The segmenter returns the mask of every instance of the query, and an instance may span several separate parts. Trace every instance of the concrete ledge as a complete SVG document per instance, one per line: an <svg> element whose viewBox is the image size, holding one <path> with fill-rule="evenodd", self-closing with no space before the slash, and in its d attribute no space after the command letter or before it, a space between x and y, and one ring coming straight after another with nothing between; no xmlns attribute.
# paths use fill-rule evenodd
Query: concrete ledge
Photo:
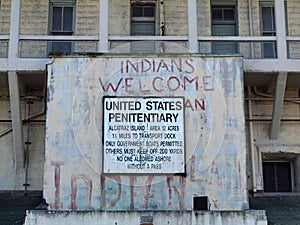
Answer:
<svg viewBox="0 0 300 225"><path fill-rule="evenodd" d="M196 225L200 224L211 225L267 225L267 218L264 210L229 211L41 211L36 210L32 211L27 211L25 225L56 225L60 224L85 225L138 225L144 224L151 225Z"/></svg>

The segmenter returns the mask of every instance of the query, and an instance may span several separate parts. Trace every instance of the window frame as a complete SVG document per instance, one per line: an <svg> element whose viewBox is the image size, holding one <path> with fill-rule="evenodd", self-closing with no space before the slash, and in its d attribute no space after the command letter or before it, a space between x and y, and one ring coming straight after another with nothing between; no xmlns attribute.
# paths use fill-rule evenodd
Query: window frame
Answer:
<svg viewBox="0 0 300 225"><path fill-rule="evenodd" d="M131 7L130 12L131 12L130 19L130 32L132 36L150 36L148 35L135 35L135 32L134 27L139 24L151 25L153 26L153 35L149 35L151 36L155 36L157 34L156 30L157 24L156 18L157 12L156 13L157 8L157 5L153 2L146 2L148 3L143 2L139 3L140 2L138 2L131 3ZM144 42L140 42L139 41L131 43L131 53L133 53L138 54L147 52L148 53L155 53L156 49L156 43L152 41ZM134 7L142 7L144 13L144 8L148 7L152 7L153 9L153 16L133 16L133 11ZM139 49L140 47L138 46L142 46L146 48L144 49Z"/></svg>
<svg viewBox="0 0 300 225"><path fill-rule="evenodd" d="M131 35L133 35L133 28L132 24L135 23L149 23L154 24L154 35L156 35L156 5L152 3L144 4L132 3L131 6L131 15L130 19L131 31ZM137 6L138 7L153 7L154 11L154 16L139 16L137 17L133 16L133 8Z"/></svg>
<svg viewBox="0 0 300 225"><path fill-rule="evenodd" d="M62 0L64 1L56 0L50 0L49 2L49 6L48 25L48 33L49 35L60 36L71 36L75 35L75 29L76 9L76 0ZM53 8L56 7L61 7L63 11L64 7L70 7L73 9L72 12L72 27L71 31L66 31L62 30L63 28L61 27L61 30L54 30L52 29L53 25ZM72 53L74 50L74 42L72 41L50 41L50 43L48 43L48 52L53 52L53 45L54 43L61 44L66 44L70 45L70 52L62 52L65 53ZM63 21L64 18L62 13L62 17L61 20ZM63 26L63 23L60 25Z"/></svg>
<svg viewBox="0 0 300 225"><path fill-rule="evenodd" d="M214 27L214 25L234 25L235 28L234 29L235 34L231 36L238 36L238 2L236 1L224 1L226 2L218 1L213 1L210 6L211 14L211 32L212 36L216 36L213 31ZM222 20L214 20L212 16L213 14L213 9L216 8L221 8L223 13L224 11L224 9L228 8L229 9L233 9L234 11L234 20L230 21ZM234 42L225 42L229 44L234 44L234 52L223 53L226 54L238 54L239 52L239 47L238 43ZM215 52L214 48L214 44L221 43L223 42L212 42L212 53L215 54L224 54L222 53Z"/></svg>
<svg viewBox="0 0 300 225"><path fill-rule="evenodd" d="M265 1L263 2L259 2L260 18L260 32L262 36L276 36L276 24L275 7L274 2L269 2ZM276 42L262 42L262 46L261 51L262 58L276 58L278 57L277 52L277 46ZM263 24L263 8L268 8L266 7L270 7L272 8L271 12L273 13L272 16L273 16L272 19L271 24L272 22L272 28L275 30L269 31L264 31ZM271 57L267 57L266 55L265 48L266 45L270 45L271 43L272 47ZM271 34L272 35L267 35L267 34Z"/></svg>
<svg viewBox="0 0 300 225"><path fill-rule="evenodd" d="M52 35L52 33L64 33L68 32L73 33L70 35L74 35L75 33L75 21L76 15L75 17L76 11L76 1L74 0L65 0L61 1L57 0L50 0L49 7L49 17L48 22L49 20L49 34ZM59 30L61 31L56 30L52 30L53 20L53 8L55 7L63 7L61 8L68 7L72 7L73 9L72 27L72 29L71 31L67 31ZM63 17L62 15L62 19L63 21Z"/></svg>
<svg viewBox="0 0 300 225"><path fill-rule="evenodd" d="M294 163L293 161L285 160L264 160L262 163L262 168L264 168L264 163L272 163L275 165L279 164L280 163L289 163L289 171L290 179L289 177L290 183L290 191L284 191L286 192L278 191L278 184L277 180L278 180L277 166L273 167L275 168L274 171L277 174L274 174L274 176L275 184L274 182L275 187L275 191L266 191L265 188L265 182L266 178L263 170L263 188L264 192L269 193L291 193L295 191L295 178L294 167Z"/></svg>

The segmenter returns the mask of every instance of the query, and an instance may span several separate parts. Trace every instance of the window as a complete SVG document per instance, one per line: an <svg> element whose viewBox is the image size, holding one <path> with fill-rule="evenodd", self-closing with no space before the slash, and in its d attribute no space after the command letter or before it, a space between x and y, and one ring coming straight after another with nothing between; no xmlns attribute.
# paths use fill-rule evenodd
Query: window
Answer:
<svg viewBox="0 0 300 225"><path fill-rule="evenodd" d="M154 36L155 34L155 5L153 4L147 4L143 5L137 4L132 4L131 21L131 35L136 36ZM136 42L131 45L131 51L134 53L151 53L155 52L155 43L151 41L147 42L144 41L140 42Z"/></svg>
<svg viewBox="0 0 300 225"><path fill-rule="evenodd" d="M69 36L74 35L74 21L75 5L75 1L69 0L71 1L63 1L51 0L50 3L49 29L49 33L52 35L65 35ZM72 52L72 42L53 41L51 44L50 49L51 52L62 52L66 54Z"/></svg>
<svg viewBox="0 0 300 225"><path fill-rule="evenodd" d="M263 162L263 171L264 191L267 192L292 192L292 170L293 166L292 162Z"/></svg>
<svg viewBox="0 0 300 225"><path fill-rule="evenodd" d="M275 11L274 4L269 2L270 3L261 3L261 30L262 36L276 36L275 16ZM265 42L263 43L262 54L263 58L277 58L277 54L276 43L274 42Z"/></svg>
<svg viewBox="0 0 300 225"><path fill-rule="evenodd" d="M212 16L212 35L215 36L235 36L236 34L236 9L235 5L231 5L233 6L212 6L211 12ZM237 44L233 42L213 42L212 49L212 53L217 54L229 54L236 53L237 51Z"/></svg>

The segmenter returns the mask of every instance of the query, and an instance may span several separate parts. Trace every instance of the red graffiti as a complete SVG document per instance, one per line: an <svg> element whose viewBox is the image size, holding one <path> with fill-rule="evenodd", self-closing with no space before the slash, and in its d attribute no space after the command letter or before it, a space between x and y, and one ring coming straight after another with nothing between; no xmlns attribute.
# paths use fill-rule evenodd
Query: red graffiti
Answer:
<svg viewBox="0 0 300 225"><path fill-rule="evenodd" d="M213 161L211 166L210 173L210 178L208 182L208 185L212 185L213 183L213 179L217 179L216 180L219 186L221 186L222 180L221 176L220 176L218 167L215 166L215 161Z"/></svg>
<svg viewBox="0 0 300 225"><path fill-rule="evenodd" d="M192 111L205 110L206 108L204 99L194 99L194 100L193 104L190 99L186 99L185 104L185 108L188 109L188 108L192 110Z"/></svg>
<svg viewBox="0 0 300 225"><path fill-rule="evenodd" d="M148 176L146 181L145 192L144 197L145 199L144 204L144 208L148 209L146 208L148 208L148 203L150 198L154 198L152 197L155 195L151 194L150 189L151 191L151 184L154 177L152 176Z"/></svg>
<svg viewBox="0 0 300 225"><path fill-rule="evenodd" d="M101 191L101 195L100 208L109 208L113 207L120 201L122 190L122 181L121 176L117 175L112 175L108 176L100 175ZM87 188L86 193L87 201L86 208L92 209L91 203L92 199L92 191L93 183L91 178L85 174L81 173L76 175L72 175L71 180L71 203L68 207L73 210L78 210L77 199L78 186L79 182L83 182ZM178 176L180 186L178 188L175 184L174 177L166 177L168 195L169 197L169 207L172 207L172 191L178 200L180 210L186 208L185 201L185 197L186 177ZM51 208L57 210L62 208L62 203L60 203L60 166L64 164L63 162L51 162L55 167L55 201L51 204ZM130 199L128 209L133 211L135 208L135 200L136 194L135 189L137 181L137 176L129 176L130 186ZM118 186L118 191L115 196L115 197L107 201L106 196L106 185L107 179L111 179L117 182ZM144 208L148 209L149 199L155 197L150 191L154 176L148 176L145 183L144 202Z"/></svg>
<svg viewBox="0 0 300 225"><path fill-rule="evenodd" d="M101 207L103 208L107 207L111 207L115 206L120 199L122 189L121 182L121 178L120 176L116 176L110 175L112 176L102 176L100 177L101 181ZM117 181L118 185L118 191L114 199L113 198L107 206L106 201L106 197L105 186L106 178L112 179L116 181Z"/></svg>
<svg viewBox="0 0 300 225"><path fill-rule="evenodd" d="M167 183L169 194L169 202L168 204L170 208L172 204L172 190L174 190L174 193L177 198L178 198L179 206L180 209L184 209L186 208L185 201L185 192L186 182L186 178L182 176L179 177L180 181L180 186L181 184L180 192L177 188L174 183L174 177L167 177L166 181Z"/></svg>
<svg viewBox="0 0 300 225"><path fill-rule="evenodd" d="M195 155L192 155L191 159L190 168L190 181L193 182L206 182L207 180L205 179L196 177L195 172L196 171L195 166L195 162L196 158Z"/></svg>
<svg viewBox="0 0 300 225"><path fill-rule="evenodd" d="M134 210L134 199L135 193L134 188L135 184L137 181L137 177L135 176L130 176L130 205L128 209L130 210Z"/></svg>
<svg viewBox="0 0 300 225"><path fill-rule="evenodd" d="M79 181L82 180L85 184L87 187L87 205L90 209L91 207L92 189L92 181L87 175L83 174L79 174L77 175L72 175L71 184L71 204L70 208L73 210L77 210L76 197L77 199L77 190L78 190L77 186Z"/></svg>
<svg viewBox="0 0 300 225"><path fill-rule="evenodd" d="M176 59L170 59L172 60L162 59L159 60L155 59L150 60L148 59L142 59L139 61L132 61L128 59L126 60L122 60L120 64L120 70L122 74L135 73L143 73L150 72L154 73L169 72L173 73L177 71L180 72L184 72L190 74L192 74L195 70L193 64L193 59L189 58L184 59L180 58Z"/></svg>
<svg viewBox="0 0 300 225"><path fill-rule="evenodd" d="M108 81L104 82L101 77L97 78L99 79L100 86L102 89L103 93L107 93L111 90L113 93L117 93L118 91L122 90L126 93L130 94L139 93L148 93L155 92L159 93L163 91L175 92L182 88L183 91L192 90L198 91L201 86L203 91L214 91L214 80L212 76L206 76L202 77L202 82L200 81L198 76L192 77L191 79L190 75L184 75L179 77L174 75L171 76L167 77L158 76L152 77L150 83L149 80L142 77L123 77L117 78L112 81Z"/></svg>
<svg viewBox="0 0 300 225"><path fill-rule="evenodd" d="M58 161L54 162L53 160L50 164L54 166L54 172L55 190L55 195L54 204L52 203L50 203L51 208L57 210L61 208L62 208L62 203L60 201L60 168L63 164L64 166L64 162Z"/></svg>

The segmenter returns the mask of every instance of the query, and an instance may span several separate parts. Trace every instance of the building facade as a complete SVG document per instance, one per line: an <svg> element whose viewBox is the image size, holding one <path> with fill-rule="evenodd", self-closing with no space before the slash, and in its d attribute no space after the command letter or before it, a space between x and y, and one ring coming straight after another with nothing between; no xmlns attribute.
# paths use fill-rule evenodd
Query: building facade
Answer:
<svg viewBox="0 0 300 225"><path fill-rule="evenodd" d="M126 223L160 224L164 217L152 212L171 211L175 217L186 218L199 209L212 210L199 216L212 224L235 224L228 222L233 218L251 218L245 224L265 224L266 220L261 211L250 211L249 199L276 198L296 198L300 189L299 92L299 47L300 35L299 21L300 0L278 0L270 1L248 0L237 1L199 0L45 0L41 1L17 0L0 0L0 167L1 175L0 192L2 196L12 195L25 196L42 194L50 209L57 213L57 218L61 217L60 211L91 210L112 211L111 215L90 214L90 218L112 222L118 212L125 211L133 216L126 215ZM163 137L154 141L157 135L142 139L160 147L168 141L165 137L169 134L178 142L176 160L170 152L175 148L166 147L167 155L158 154L159 160L169 160L170 164L148 163L139 169L133 164L125 147L112 148L121 140L134 142L133 132L147 124L124 121L130 126L137 126L128 130L116 126L123 126L122 121L112 117L118 113L130 113L140 111L139 107L116 109L112 115L104 105L104 96L113 96L110 104L123 104L143 98L150 101L179 102L183 96L182 107L168 109L169 120L159 120L153 129L162 129L162 123L173 126L172 132L154 131ZM25 223L34 224L46 215L31 212ZM118 137L107 137L111 125L116 128ZM117 157L126 157L128 161L119 165ZM223 218L217 211L233 211ZM163 107L150 112L158 114L167 109ZM81 216L69 214L75 221ZM132 143L128 145L137 152L143 148L133 148ZM175 215L179 210L188 214ZM148 146L143 151L153 149ZM144 152L139 157L149 155ZM110 158L113 151L116 157ZM233 214L238 210L240 215Z"/></svg>

